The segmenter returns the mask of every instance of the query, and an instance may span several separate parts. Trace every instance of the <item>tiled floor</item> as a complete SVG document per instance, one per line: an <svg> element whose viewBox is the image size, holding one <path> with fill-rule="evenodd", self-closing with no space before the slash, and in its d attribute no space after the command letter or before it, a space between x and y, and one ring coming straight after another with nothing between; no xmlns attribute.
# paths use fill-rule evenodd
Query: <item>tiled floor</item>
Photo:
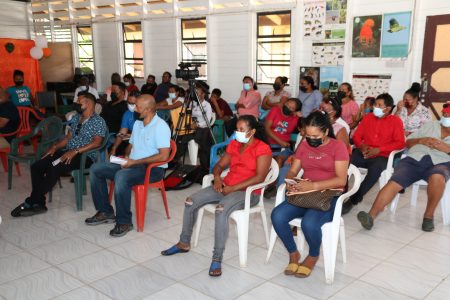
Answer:
<svg viewBox="0 0 450 300"><path fill-rule="evenodd" d="M322 257L310 278L300 279L283 275L282 271L287 263L287 254L279 240L269 263L265 264L266 250L261 221L256 217L251 219L248 267L243 269L239 267L236 233L231 229L224 257L223 276L219 278L210 278L207 273L212 252L214 221L210 214L205 217L198 246L189 253L163 258L159 252L177 242L181 227L184 198L190 193L199 189L198 185L182 191L168 192L171 220L166 220L160 196L155 190L149 196L144 233L132 232L121 238L111 238L108 233L112 226L106 225L91 227L84 225L84 219L95 213L90 196L84 196L84 211L76 213L73 187L68 178L62 179L63 189L55 188L53 202L48 205L49 211L45 214L23 219L11 219L10 210L21 202L30 191L29 175L24 164L22 177L13 177L13 191L6 190L6 173L0 174L0 214L4 220L0 227L0 298L9 299L172 299L365 299L450 299L450 227L443 226L439 207L435 217L437 227L434 233L425 233L420 230L421 218L426 197L424 191L420 191L418 207L409 206L409 191L402 197L395 217L386 211L377 221L371 232L362 230L355 216L360 209L368 209L377 191L373 189L360 206L345 217L348 262L344 265L338 252L334 285L325 284ZM268 217L273 206L273 200L267 199L266 204Z"/></svg>

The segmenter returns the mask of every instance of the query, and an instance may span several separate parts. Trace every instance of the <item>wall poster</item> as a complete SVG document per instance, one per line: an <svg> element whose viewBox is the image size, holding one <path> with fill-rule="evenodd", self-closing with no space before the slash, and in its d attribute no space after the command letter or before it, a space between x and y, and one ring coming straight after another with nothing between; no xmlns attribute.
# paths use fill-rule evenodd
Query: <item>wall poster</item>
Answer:
<svg viewBox="0 0 450 300"><path fill-rule="evenodd" d="M361 102L365 100L365 98L369 96L376 97L380 94L389 92L389 88L391 80L391 75L379 75L357 74L353 74L352 84L354 96L357 101Z"/></svg>
<svg viewBox="0 0 450 300"><path fill-rule="evenodd" d="M343 81L343 66L326 66L324 67L320 67L320 83L319 87L320 91L324 94L328 94L331 96L336 96L340 85Z"/></svg>
<svg viewBox="0 0 450 300"><path fill-rule="evenodd" d="M408 57L409 46L411 19L411 12L402 12L400 13L396 13L384 14L383 21L381 52L382 57Z"/></svg>
<svg viewBox="0 0 450 300"><path fill-rule="evenodd" d="M300 67L300 78L304 77L305 76L309 76L313 78L315 86L318 86L320 81L320 68L318 67Z"/></svg>
<svg viewBox="0 0 450 300"><path fill-rule="evenodd" d="M354 17L353 26L352 56L353 57L379 57L380 55L381 28L382 24L382 15L373 15L371 16L362 16Z"/></svg>
<svg viewBox="0 0 450 300"><path fill-rule="evenodd" d="M344 54L345 44L342 42L328 42L326 43L313 43L312 47L313 53L312 59L313 65L324 66L329 66L344 65Z"/></svg>
<svg viewBox="0 0 450 300"><path fill-rule="evenodd" d="M304 38L316 40L320 40L324 38L325 32L324 34L325 16L325 0L305 0L304 5L303 23L304 27Z"/></svg>

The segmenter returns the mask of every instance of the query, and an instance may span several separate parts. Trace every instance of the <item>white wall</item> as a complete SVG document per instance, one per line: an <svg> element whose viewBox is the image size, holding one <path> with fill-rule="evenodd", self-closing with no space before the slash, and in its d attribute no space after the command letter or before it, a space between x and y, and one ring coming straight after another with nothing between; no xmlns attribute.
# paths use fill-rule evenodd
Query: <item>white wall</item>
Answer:
<svg viewBox="0 0 450 300"><path fill-rule="evenodd" d="M0 12L0 38L29 39L30 35L29 25L28 18L28 4L21 2L14 1L8 0L0 0L1 7Z"/></svg>

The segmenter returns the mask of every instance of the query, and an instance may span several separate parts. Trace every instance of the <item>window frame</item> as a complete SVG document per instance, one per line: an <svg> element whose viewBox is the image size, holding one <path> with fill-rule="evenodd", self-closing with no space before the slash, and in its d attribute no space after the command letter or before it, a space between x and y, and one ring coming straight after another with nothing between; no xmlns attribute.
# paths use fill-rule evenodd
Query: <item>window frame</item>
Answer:
<svg viewBox="0 0 450 300"><path fill-rule="evenodd" d="M205 76L200 76L199 79L206 80L207 80L207 68L208 62L207 39L207 28L208 24L206 16L202 17L188 18L184 18L180 19L181 35L181 62L186 63L200 64L202 69L204 67L206 72ZM206 36L203 38L184 38L184 34L183 23L186 21L193 21L196 20L204 20L206 24L205 23ZM206 58L204 59L188 59L183 57L184 50L185 44L203 44L205 45L206 53Z"/></svg>
<svg viewBox="0 0 450 300"><path fill-rule="evenodd" d="M77 53L78 63L79 67L82 67L82 62L87 63L91 62L92 64L92 71L96 72L95 71L95 56L94 51L93 32L93 28L91 24L81 24L76 26L77 40L77 47L78 55ZM90 28L91 30L91 38L89 42L81 41L80 43L79 35L84 36L80 33L79 28ZM90 58L81 58L80 55L80 51L81 47L79 46L89 46L89 44L92 48L92 57Z"/></svg>
<svg viewBox="0 0 450 300"><path fill-rule="evenodd" d="M273 82L258 81L258 72L259 66L287 67L289 67L289 73L286 77L290 77L291 56L292 36L292 10L283 10L281 11L261 12L257 13L256 20L257 18L256 35L256 79L258 84L273 84ZM260 35L259 31L260 25L260 16L275 15L279 15L281 14L289 14L289 25L290 27L289 34L264 35ZM278 59L272 60L258 59L258 49L260 43L289 43L290 52L288 60L282 60ZM272 40L262 41L259 39L274 39ZM290 40L282 40L286 38Z"/></svg>
<svg viewBox="0 0 450 300"><path fill-rule="evenodd" d="M125 26L128 25L135 25L139 24L141 29L141 36L142 34L142 22L138 21L134 21L132 22L122 22L122 36L123 52L123 56L124 68L126 71L126 66L129 65L138 65L143 67L144 69L144 59L143 55L142 56L143 57L127 57L126 45L128 44L132 44L139 43L141 44L143 49L143 36L140 40L127 40ZM144 76L140 77L139 77L134 74L132 74L134 78L144 78ZM142 52L142 54L143 54L144 54L144 48ZM135 61L140 61L141 63L137 62Z"/></svg>

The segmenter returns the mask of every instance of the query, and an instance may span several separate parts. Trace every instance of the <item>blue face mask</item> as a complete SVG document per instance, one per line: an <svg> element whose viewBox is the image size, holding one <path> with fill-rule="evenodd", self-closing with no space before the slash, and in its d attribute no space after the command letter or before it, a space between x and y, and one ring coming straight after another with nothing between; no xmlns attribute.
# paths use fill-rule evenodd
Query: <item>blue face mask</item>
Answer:
<svg viewBox="0 0 450 300"><path fill-rule="evenodd" d="M373 112L376 117L380 118L384 116L383 109L376 107L374 107Z"/></svg>
<svg viewBox="0 0 450 300"><path fill-rule="evenodd" d="M447 128L450 127L450 117L441 117L440 121L441 125Z"/></svg>
<svg viewBox="0 0 450 300"><path fill-rule="evenodd" d="M243 88L245 91L249 91L251 89L251 85L249 83L245 83L243 84Z"/></svg>

